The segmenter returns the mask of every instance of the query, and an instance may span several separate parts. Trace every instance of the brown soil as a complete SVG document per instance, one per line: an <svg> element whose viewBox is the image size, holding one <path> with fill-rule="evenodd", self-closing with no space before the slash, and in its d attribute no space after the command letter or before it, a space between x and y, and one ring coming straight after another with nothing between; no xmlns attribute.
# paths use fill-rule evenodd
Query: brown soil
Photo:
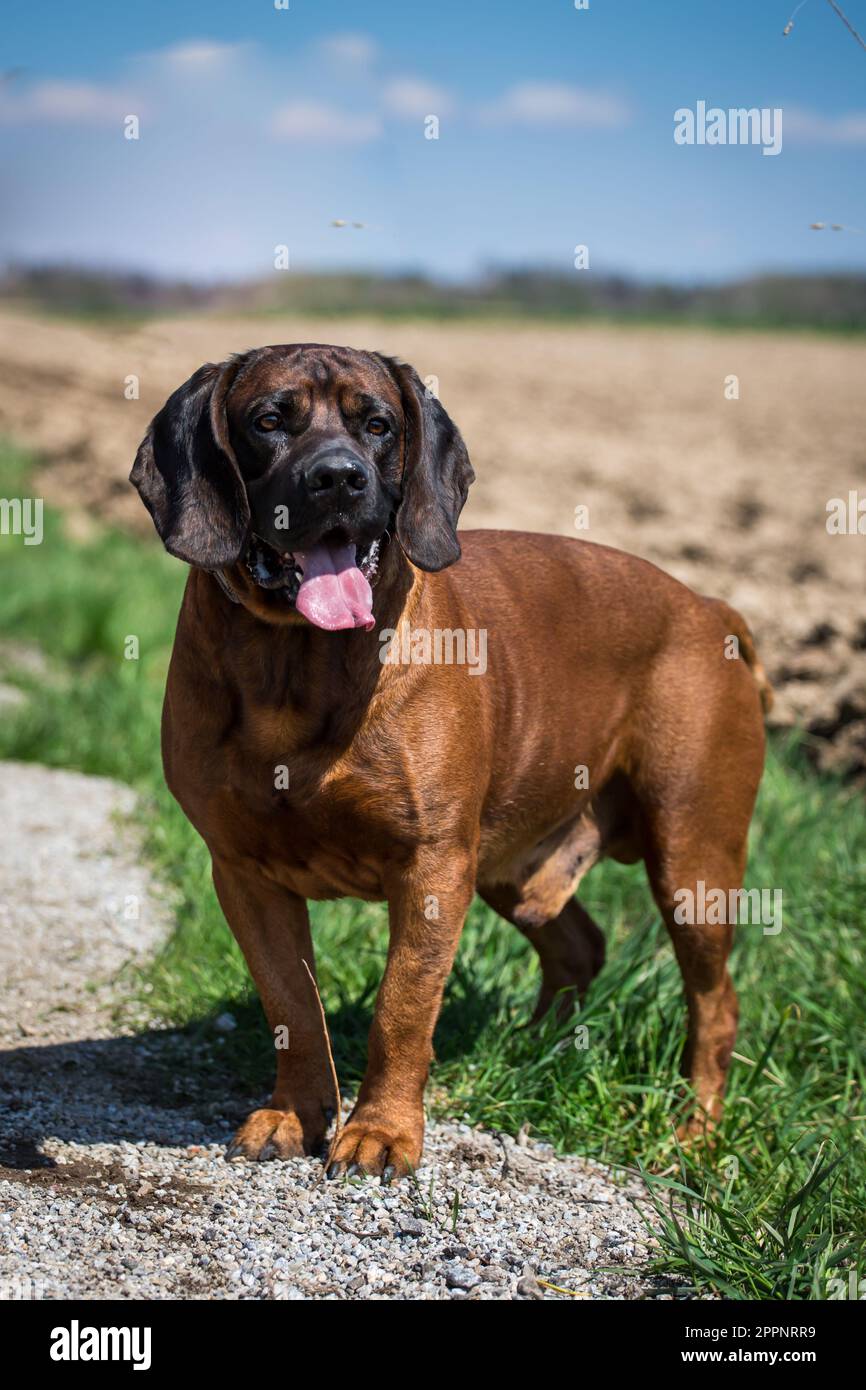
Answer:
<svg viewBox="0 0 866 1390"><path fill-rule="evenodd" d="M126 479L139 438L168 393L204 361L266 341L330 341L381 349L412 361L423 375L436 374L442 400L464 431L478 476L463 522L573 534L575 506L589 507L588 538L628 549L651 559L698 590L726 597L748 617L778 693L773 722L806 728L818 763L842 769L866 770L866 535L828 535L826 503L855 489L866 499L866 343L810 336L647 328L413 324L331 320L190 318L150 322L144 327L105 327L0 313L0 431L41 454L40 493L70 510L70 523L84 529L94 514L143 531L151 525ZM140 378L140 400L124 399L124 378ZM740 399L725 399L725 378L738 376Z"/></svg>

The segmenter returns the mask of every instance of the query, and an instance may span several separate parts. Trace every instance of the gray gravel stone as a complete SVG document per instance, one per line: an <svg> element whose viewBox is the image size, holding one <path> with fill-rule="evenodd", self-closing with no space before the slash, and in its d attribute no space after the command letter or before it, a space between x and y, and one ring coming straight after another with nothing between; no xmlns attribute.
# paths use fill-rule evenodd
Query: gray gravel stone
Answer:
<svg viewBox="0 0 866 1390"><path fill-rule="evenodd" d="M118 1030L115 1007L126 967L157 949L171 918L144 869L135 836L117 819L131 810L131 793L106 780L24 765L0 764L0 990L0 1296L101 1299L483 1299L634 1298L664 1290L643 1272L651 1241L636 1206L643 1192L597 1163L555 1155L550 1147L445 1121L430 1123L419 1180L383 1188L377 1180L322 1181L322 1164L314 1158L262 1164L225 1163L222 1149L236 1122L257 1098L240 1098L220 1066L219 1038L190 1040L152 1025L136 1032ZM195 1067L184 1066L184 1049L195 1049Z"/></svg>

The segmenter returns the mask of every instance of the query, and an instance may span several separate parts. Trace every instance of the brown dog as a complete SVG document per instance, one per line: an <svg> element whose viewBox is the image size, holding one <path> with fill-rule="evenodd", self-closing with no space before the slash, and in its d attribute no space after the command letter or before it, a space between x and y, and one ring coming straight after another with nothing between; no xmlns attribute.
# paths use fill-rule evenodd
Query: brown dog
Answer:
<svg viewBox="0 0 866 1390"><path fill-rule="evenodd" d="M689 1017L686 1068L696 1095L695 1127L718 1114L736 1029L738 1002L726 967L732 924L683 922L680 892L741 887L748 828L765 755L761 704L770 694L745 621L725 604L698 596L648 563L600 545L550 536L478 530L457 537L456 525L473 473L459 432L413 370L376 354L307 344L264 348L200 370L167 401L140 447L131 475L168 550L192 565L181 611L164 706L163 753L168 785L211 851L216 892L257 985L271 1029L289 1028L270 1107L250 1114L228 1151L253 1158L298 1156L321 1147L335 1098L317 999L303 962L314 962L306 901L348 896L389 903L390 946L369 1040L368 1066L355 1109L331 1155L330 1173L400 1174L419 1162L423 1137L423 1097L438 1010L467 910L475 891L533 942L541 963L540 1015L561 991L584 992L603 962L603 935L573 895L582 876L601 857L645 861L653 894L671 934L685 984Z"/></svg>

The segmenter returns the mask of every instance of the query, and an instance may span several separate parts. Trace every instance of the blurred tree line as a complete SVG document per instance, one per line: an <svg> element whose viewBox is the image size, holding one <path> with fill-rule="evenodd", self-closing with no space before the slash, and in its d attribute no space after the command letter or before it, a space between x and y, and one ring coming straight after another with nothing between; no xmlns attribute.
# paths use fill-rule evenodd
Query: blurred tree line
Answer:
<svg viewBox="0 0 866 1390"><path fill-rule="evenodd" d="M116 273L63 265L11 266L0 278L0 301L48 312L90 317L128 317L195 312L330 315L366 314L399 317L530 317L557 320L599 318L629 321L676 321L784 328L816 328L857 332L866 329L866 276L851 273L819 275L767 274L718 285L675 285L583 271L566 274L541 268L492 268L470 282L442 282L416 272L383 275L355 272L274 274L267 279L208 283L163 279L140 273Z"/></svg>

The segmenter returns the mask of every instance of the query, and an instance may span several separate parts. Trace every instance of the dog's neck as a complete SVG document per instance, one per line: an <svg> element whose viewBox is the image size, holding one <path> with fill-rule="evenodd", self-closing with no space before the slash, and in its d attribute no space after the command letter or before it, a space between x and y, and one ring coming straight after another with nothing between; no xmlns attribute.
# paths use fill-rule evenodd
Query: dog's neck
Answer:
<svg viewBox="0 0 866 1390"><path fill-rule="evenodd" d="M246 577L236 568L219 579L213 573L192 569L185 602L198 620L194 626L202 660L238 691L239 698L268 706L292 707L307 718L311 714L310 694L316 692L316 712L338 742L344 742L383 685L401 674L382 662L384 630L396 630L400 623L416 615L423 595L424 576L407 561L398 542L389 539L384 546L373 588L376 626L373 630L324 631L299 618L287 621L268 621L267 610L259 595L244 586ZM245 661L245 653L256 650L255 667ZM262 628L267 628L267 641L262 641Z"/></svg>

